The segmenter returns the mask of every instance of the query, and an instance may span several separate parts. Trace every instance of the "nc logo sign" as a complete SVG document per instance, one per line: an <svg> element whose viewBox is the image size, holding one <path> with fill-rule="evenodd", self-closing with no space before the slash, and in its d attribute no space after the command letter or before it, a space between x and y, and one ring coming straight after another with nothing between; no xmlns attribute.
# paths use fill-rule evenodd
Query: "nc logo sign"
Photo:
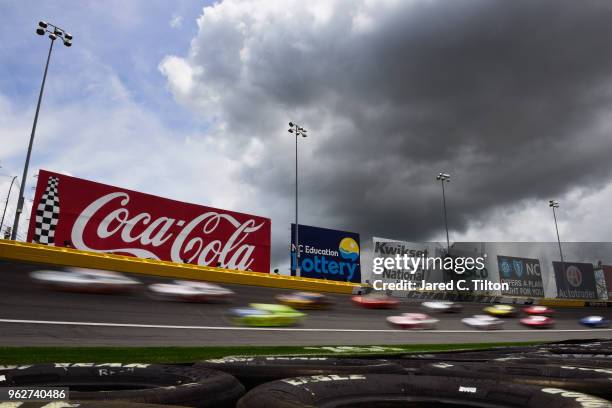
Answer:
<svg viewBox="0 0 612 408"><path fill-rule="evenodd" d="M524 273L523 262L519 260L513 260L513 265L516 276L520 279L523 275Z"/></svg>

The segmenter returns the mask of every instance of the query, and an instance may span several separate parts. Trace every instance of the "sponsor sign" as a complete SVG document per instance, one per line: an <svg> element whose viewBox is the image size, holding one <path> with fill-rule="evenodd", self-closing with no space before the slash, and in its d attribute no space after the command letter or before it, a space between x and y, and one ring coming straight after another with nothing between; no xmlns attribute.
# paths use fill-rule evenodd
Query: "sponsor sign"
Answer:
<svg viewBox="0 0 612 408"><path fill-rule="evenodd" d="M605 265L601 268L603 268L603 272L607 290L607 294L608 294L607 298L612 301L612 266L608 265Z"/></svg>
<svg viewBox="0 0 612 408"><path fill-rule="evenodd" d="M497 280L495 274L489 273L496 267L492 264L496 261L488 258L483 243L479 242L455 242L451 247L448 255L443 258L454 258L456 264L461 264L461 260L480 258L484 258L485 262L484 267L478 267L476 264L474 268L468 270L446 269L443 272L445 282L454 282L455 288L458 281L464 281L468 282L468 286L474 294L483 294L490 290L481 287L479 282L492 282ZM467 294L463 290L462 294Z"/></svg>
<svg viewBox="0 0 612 408"><path fill-rule="evenodd" d="M536 297L544 297L543 284L539 260L535 259L506 256L497 255L497 260L500 279L500 283L508 283L510 290L502 290L502 295Z"/></svg>
<svg viewBox="0 0 612 408"><path fill-rule="evenodd" d="M596 285L593 265L589 263L563 262L563 263L554 261L553 266L557 288L557 297L561 298L582 299L597 299Z"/></svg>
<svg viewBox="0 0 612 408"><path fill-rule="evenodd" d="M304 277L342 281L361 283L360 257L360 243L359 234L350 232L322 228L304 225L300 225L298 235L300 251L300 276ZM296 264L295 239L295 224L291 224L291 274L295 275Z"/></svg>
<svg viewBox="0 0 612 408"><path fill-rule="evenodd" d="M220 266L231 269L269 272L270 264L271 219L241 213L186 203L55 173L40 169L28 233L28 241L57 246L68 246L87 251L128 255L144 258L202 265Z"/></svg>
<svg viewBox="0 0 612 408"><path fill-rule="evenodd" d="M435 250L432 251L431 245L424 243L416 243L404 241L392 240L383 238L373 237L373 258L394 258L398 255L401 256L406 255L412 258L426 258L432 256L436 256ZM404 281L411 281L420 283L423 280L429 280L431 271L420 266L418 269L414 270L410 268L404 269L384 269L382 274L374 276L372 279L379 279L384 282L388 283Z"/></svg>

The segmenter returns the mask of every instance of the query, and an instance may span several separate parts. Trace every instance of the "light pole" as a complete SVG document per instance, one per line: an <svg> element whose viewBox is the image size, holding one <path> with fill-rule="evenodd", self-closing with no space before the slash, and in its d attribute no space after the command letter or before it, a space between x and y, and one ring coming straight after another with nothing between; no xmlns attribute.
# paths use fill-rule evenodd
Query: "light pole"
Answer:
<svg viewBox="0 0 612 408"><path fill-rule="evenodd" d="M61 28L50 23L39 21L36 33L41 36L47 33L50 40L50 45L47 58L42 82L39 95L31 134L25 163L23 173L18 200L17 208L11 233L11 239L16 240L19 221L20 216L23 210L24 198L24 191L34 138L44 89L46 79L51 55L55 40L61 39L66 47L71 47L73 36Z"/></svg>
<svg viewBox="0 0 612 408"><path fill-rule="evenodd" d="M438 173L440 174L436 176L436 180L441 181L443 199L444 217L446 233L447 245L447 255L449 255L450 251L450 245L448 228L447 213L445 198L445 194L444 183L446 182L450 182L450 175L445 173Z"/></svg>
<svg viewBox="0 0 612 408"><path fill-rule="evenodd" d="M296 276L301 276L300 259L299 234L298 211L298 140L299 136L307 137L307 130L297 125L292 122L289 122L289 127L288 132L294 134L295 134L295 179L295 239L296 261Z"/></svg>
<svg viewBox="0 0 612 408"><path fill-rule="evenodd" d="M555 225L558 243L561 262L562 269L564 270L564 262L561 243L560 238L557 222L555 210L555 208L559 208L559 202L554 200L549 200L549 207L551 207L552 208Z"/></svg>
<svg viewBox="0 0 612 408"><path fill-rule="evenodd" d="M1 221L0 222L0 232L4 224L4 220L7 208L13 183L14 183L17 177L18 176L14 176L12 179L7 196L3 212Z"/></svg>

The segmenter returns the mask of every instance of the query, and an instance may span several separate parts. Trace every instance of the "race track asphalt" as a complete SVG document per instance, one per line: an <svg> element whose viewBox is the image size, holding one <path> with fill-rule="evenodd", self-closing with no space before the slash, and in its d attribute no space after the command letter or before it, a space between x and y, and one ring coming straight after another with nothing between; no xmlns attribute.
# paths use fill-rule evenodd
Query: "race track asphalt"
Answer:
<svg viewBox="0 0 612 408"><path fill-rule="evenodd" d="M368 310L353 305L348 295L332 295L336 305L330 310L308 311L308 317L301 326L286 328L255 328L237 327L225 317L229 308L256 302L273 303L275 295L290 291L250 286L226 285L237 293L233 302L217 304L196 304L153 300L147 294L145 286L129 295L109 295L66 293L51 291L34 284L29 279L30 271L46 268L36 265L0 261L0 346L64 345L68 346L169 346L294 345L371 345L530 341L553 341L574 338L612 338L612 329L588 330L578 324L578 318L594 314L612 317L607 308L558 308L555 329L536 330L521 326L516 318L507 319L504 330L494 331L473 330L463 325L460 319L480 312L484 304L466 304L462 313L436 315L440 320L436 330L414 331L393 329L386 322L384 317L395 314L420 311L419 304L406 301L396 310ZM146 284L165 280L139 275L133 275Z"/></svg>

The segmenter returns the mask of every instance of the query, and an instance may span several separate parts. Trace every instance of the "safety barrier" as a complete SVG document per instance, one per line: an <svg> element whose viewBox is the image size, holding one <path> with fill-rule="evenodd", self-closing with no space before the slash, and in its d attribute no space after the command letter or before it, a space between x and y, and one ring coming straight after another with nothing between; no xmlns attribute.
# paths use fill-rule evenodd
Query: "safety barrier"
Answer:
<svg viewBox="0 0 612 408"><path fill-rule="evenodd" d="M608 307L612 306L612 302L601 301L590 301L571 299L540 298L520 297L515 297L488 295L466 294L460 294L452 292L413 291L406 292L406 297L410 299L419 300L452 301L459 301L479 303L496 303L520 305L529 305L533 304L558 307L583 307L587 306L594 307Z"/></svg>
<svg viewBox="0 0 612 408"><path fill-rule="evenodd" d="M584 300L564 299L559 299L546 298L538 300L538 305L561 307L582 307L586 306L586 302Z"/></svg>
<svg viewBox="0 0 612 408"><path fill-rule="evenodd" d="M143 259L127 256L93 252L6 240L0 240L0 259L23 262L61 266L69 266L89 268L156 276L234 284L239 284L277 288L351 294L361 292L362 285L352 283L322 280L263 273L239 271L220 268L187 264L179 264L171 262Z"/></svg>

